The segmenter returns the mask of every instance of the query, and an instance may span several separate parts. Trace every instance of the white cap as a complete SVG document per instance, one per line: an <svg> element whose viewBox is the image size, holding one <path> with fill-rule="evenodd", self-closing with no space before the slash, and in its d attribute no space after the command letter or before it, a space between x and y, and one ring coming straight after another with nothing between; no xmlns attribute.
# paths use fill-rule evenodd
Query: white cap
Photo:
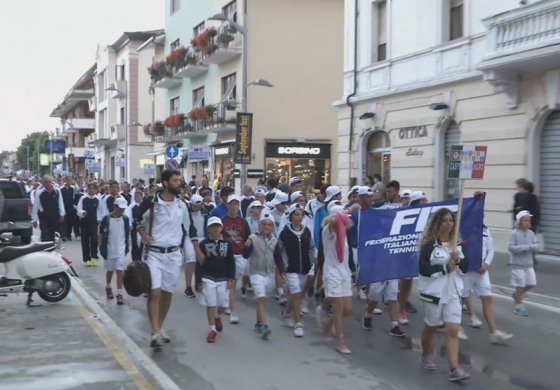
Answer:
<svg viewBox="0 0 560 390"><path fill-rule="evenodd" d="M191 204L196 204L198 205L203 203L203 198L199 195L195 194L191 196L191 201L190 199Z"/></svg>
<svg viewBox="0 0 560 390"><path fill-rule="evenodd" d="M289 180L289 184L290 186L292 185L301 183L301 179L298 177L293 177Z"/></svg>
<svg viewBox="0 0 560 390"><path fill-rule="evenodd" d="M248 209L251 209L255 207L262 207L260 208L264 207L262 203L260 201L256 200L249 204Z"/></svg>
<svg viewBox="0 0 560 390"><path fill-rule="evenodd" d="M328 206L328 210L330 214L331 212L331 210L336 207L342 207L342 210L344 210L344 206L341 201L332 201Z"/></svg>
<svg viewBox="0 0 560 390"><path fill-rule="evenodd" d="M401 197L411 197L412 193L412 190L408 189L404 189L401 193Z"/></svg>
<svg viewBox="0 0 560 390"><path fill-rule="evenodd" d="M120 197L119 197L115 199L114 204L115 207L118 207L122 209L126 209L128 207L128 203L127 202L124 198Z"/></svg>
<svg viewBox="0 0 560 390"><path fill-rule="evenodd" d="M268 220L272 222L272 223L276 223L275 222L274 218L270 212L263 212L260 217L259 222L259 223L265 221L263 220Z"/></svg>
<svg viewBox="0 0 560 390"><path fill-rule="evenodd" d="M255 196L257 194L261 194L266 195L266 191L264 189L260 188L254 191Z"/></svg>
<svg viewBox="0 0 560 390"><path fill-rule="evenodd" d="M363 195L369 196L373 195L373 189L367 186L360 186L358 190L358 195L363 196L365 196Z"/></svg>
<svg viewBox="0 0 560 390"><path fill-rule="evenodd" d="M207 222L207 227L210 227L211 225L215 225L217 224L221 226L223 226L222 220L218 217L210 217Z"/></svg>
<svg viewBox="0 0 560 390"><path fill-rule="evenodd" d="M282 203L288 203L289 201L289 195L283 192L277 192L274 199L270 202L272 205L274 207Z"/></svg>
<svg viewBox="0 0 560 390"><path fill-rule="evenodd" d="M356 185L352 187L349 194L358 193L358 192L360 188L360 186Z"/></svg>
<svg viewBox="0 0 560 390"><path fill-rule="evenodd" d="M292 203L296 202L299 198L304 196L302 192L300 191L294 191L290 196L290 202Z"/></svg>
<svg viewBox="0 0 560 390"><path fill-rule="evenodd" d="M337 186L329 186L326 190L326 195L324 201L324 202L328 202L335 196L341 193L341 189Z"/></svg>
<svg viewBox="0 0 560 390"><path fill-rule="evenodd" d="M345 209L344 208L342 205L336 205L332 207L329 207L329 211L330 215L333 215L342 212L344 212Z"/></svg>
<svg viewBox="0 0 560 390"><path fill-rule="evenodd" d="M238 195L234 194L233 194L229 196L228 195L227 202L228 203L229 203L233 201L236 201L240 202L240 197Z"/></svg>
<svg viewBox="0 0 560 390"><path fill-rule="evenodd" d="M413 191L411 195L411 202L413 201L417 201L423 199L424 195L422 191Z"/></svg>
<svg viewBox="0 0 560 390"><path fill-rule="evenodd" d="M529 216L527 217L531 217L533 216L530 212L526 210L523 210L516 214L516 222L520 222L523 218Z"/></svg>
<svg viewBox="0 0 560 390"><path fill-rule="evenodd" d="M288 210L288 216L289 216L294 212L298 210L300 210L304 211L304 209L299 203L295 203L291 205Z"/></svg>

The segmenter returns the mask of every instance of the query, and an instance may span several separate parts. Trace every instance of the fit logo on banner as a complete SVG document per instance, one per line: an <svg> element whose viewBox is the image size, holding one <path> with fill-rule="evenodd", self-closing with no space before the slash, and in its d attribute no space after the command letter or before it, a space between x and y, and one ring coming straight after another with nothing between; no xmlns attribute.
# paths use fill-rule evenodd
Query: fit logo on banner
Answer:
<svg viewBox="0 0 560 390"><path fill-rule="evenodd" d="M449 206L437 206L403 210L397 212L390 231L390 236L401 234L403 226L411 225L415 225L415 232L421 232L424 230L425 226L431 215L435 213L440 209L445 207L449 209L453 212L458 212L458 205L451 205Z"/></svg>

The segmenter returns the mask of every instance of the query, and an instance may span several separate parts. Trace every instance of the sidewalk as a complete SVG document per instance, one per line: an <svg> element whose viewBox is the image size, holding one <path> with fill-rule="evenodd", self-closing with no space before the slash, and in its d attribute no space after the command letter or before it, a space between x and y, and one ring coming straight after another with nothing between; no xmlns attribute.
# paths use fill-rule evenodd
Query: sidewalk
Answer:
<svg viewBox="0 0 560 390"><path fill-rule="evenodd" d="M133 360L114 341L98 320L82 303L73 291L64 301L53 305L42 301L38 296L34 297L35 303L44 306L27 308L25 304L26 294L0 297L0 379L0 389L40 390L91 389L157 389L148 375L140 372Z"/></svg>

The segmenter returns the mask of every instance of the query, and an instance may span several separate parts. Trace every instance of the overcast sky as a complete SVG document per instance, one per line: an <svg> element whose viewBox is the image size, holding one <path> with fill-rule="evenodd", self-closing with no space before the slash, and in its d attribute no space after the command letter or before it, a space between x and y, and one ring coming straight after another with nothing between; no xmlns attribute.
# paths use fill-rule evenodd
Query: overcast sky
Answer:
<svg viewBox="0 0 560 390"><path fill-rule="evenodd" d="M0 69L0 150L15 150L28 133L60 127L60 120L48 117L77 80L94 63L97 44L113 44L124 31L138 31L164 28L165 0L0 0L0 35L2 39Z"/></svg>

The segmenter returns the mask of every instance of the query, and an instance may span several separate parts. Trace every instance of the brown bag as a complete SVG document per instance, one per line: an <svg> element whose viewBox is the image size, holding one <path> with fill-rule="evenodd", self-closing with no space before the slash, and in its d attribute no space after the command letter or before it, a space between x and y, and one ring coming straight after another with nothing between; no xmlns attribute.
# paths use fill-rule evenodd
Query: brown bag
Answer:
<svg viewBox="0 0 560 390"><path fill-rule="evenodd" d="M145 293L149 293L151 289L151 276L149 267L147 263L141 260L137 261L133 261L125 268L123 276L123 284L126 291L129 296L137 297ZM150 209L150 217L148 233L151 236L153 224L153 203Z"/></svg>

